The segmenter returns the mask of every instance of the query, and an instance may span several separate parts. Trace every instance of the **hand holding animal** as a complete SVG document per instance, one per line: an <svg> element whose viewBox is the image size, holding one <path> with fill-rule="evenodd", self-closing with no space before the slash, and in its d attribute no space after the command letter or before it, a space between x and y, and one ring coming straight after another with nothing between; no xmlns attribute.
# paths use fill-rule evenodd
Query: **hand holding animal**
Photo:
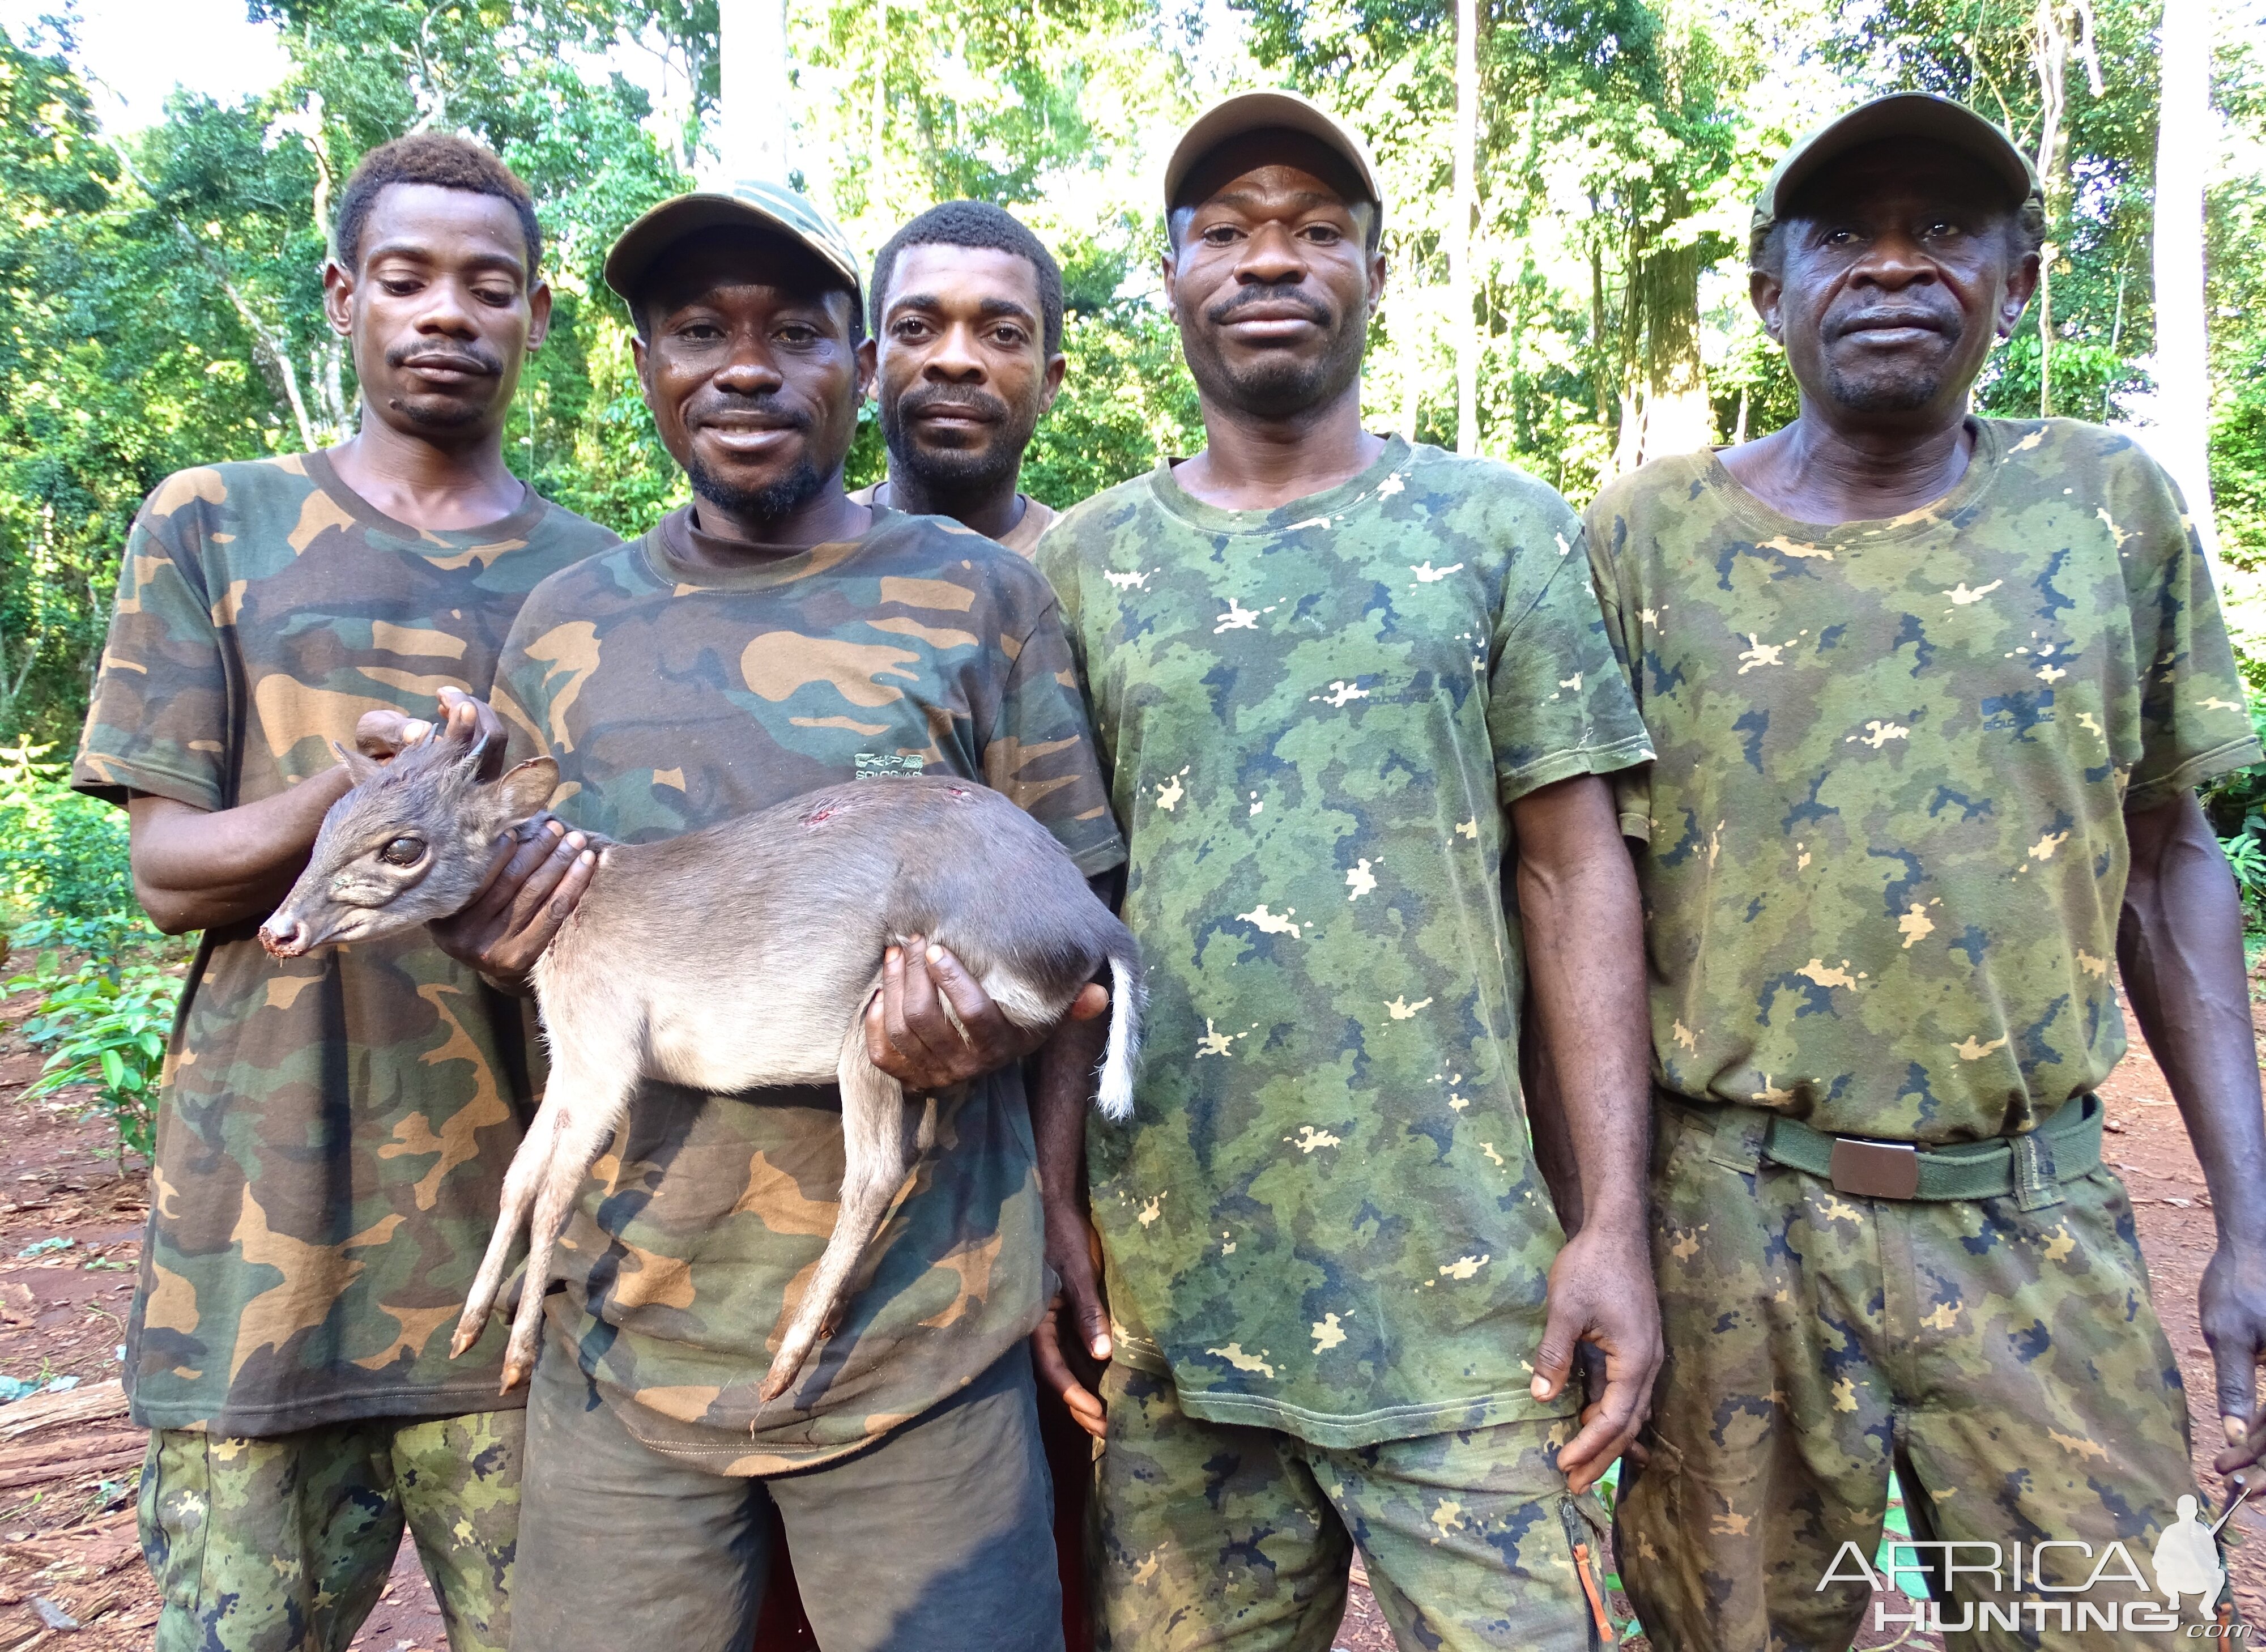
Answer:
<svg viewBox="0 0 2266 1652"><path fill-rule="evenodd" d="M1106 964L1112 981L1112 1020L1097 1101L1107 1117L1129 1116L1143 986L1137 944L1046 830L997 792L959 778L904 777L837 785L743 818L664 841L636 845L593 839L599 857L586 892L530 972L552 1059L545 1096L505 1179L501 1217L456 1329L452 1356L476 1341L494 1305L514 1239L526 1227L530 1255L503 1368L507 1392L530 1370L554 1244L589 1165L617 1129L640 1077L720 1093L833 1081L841 1089L845 1163L837 1223L808 1287L786 1316L761 1396L775 1400L835 1322L860 1258L926 1139L932 1111L909 1108L903 1087L868 1056L862 1017L880 983L884 949L918 934L947 947L1017 1027L1049 1028ZM542 757L501 773L501 742L453 717L384 765L338 748L358 784L329 809L304 872L259 934L277 957L371 939L457 913L482 892L518 828L540 812L558 783L556 763Z"/></svg>

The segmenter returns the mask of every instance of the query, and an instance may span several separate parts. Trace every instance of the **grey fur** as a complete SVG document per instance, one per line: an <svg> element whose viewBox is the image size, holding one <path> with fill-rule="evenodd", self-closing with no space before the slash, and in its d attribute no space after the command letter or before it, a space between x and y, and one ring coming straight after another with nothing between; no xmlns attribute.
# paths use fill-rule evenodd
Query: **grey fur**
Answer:
<svg viewBox="0 0 2266 1652"><path fill-rule="evenodd" d="M782 1393L836 1315L859 1260L928 1137L934 1109L909 1109L901 1086L867 1058L862 1027L887 946L917 933L949 948L1016 1026L1050 1027L1106 963L1113 976L1113 1021L1097 1099L1109 1117L1129 1114L1143 987L1137 945L1049 833L1001 795L971 781L910 776L827 787L760 814L647 845L603 842L591 884L532 972L552 1064L544 1102L506 1176L501 1218L460 1319L451 1351L471 1345L494 1304L513 1239L528 1224L530 1254L505 1364L507 1391L530 1368L553 1245L588 1166L615 1131L640 1076L722 1093L771 1085L836 1082L842 1092L846 1166L836 1225L812 1281L787 1318L762 1395ZM497 777L493 749L440 730L383 767L341 752L361 782L328 813L307 867L260 935L281 956L454 915L479 895L507 847L498 837L537 815L558 779L555 764L540 757ZM423 860L401 868L383 857L402 837L426 845Z"/></svg>

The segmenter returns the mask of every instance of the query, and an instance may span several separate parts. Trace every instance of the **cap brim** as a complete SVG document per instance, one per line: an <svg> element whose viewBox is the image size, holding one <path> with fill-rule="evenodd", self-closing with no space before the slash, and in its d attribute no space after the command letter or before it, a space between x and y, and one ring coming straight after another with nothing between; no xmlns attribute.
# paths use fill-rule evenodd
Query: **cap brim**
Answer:
<svg viewBox="0 0 2266 1652"><path fill-rule="evenodd" d="M1249 132L1286 128L1312 137L1343 157L1353 167L1371 201L1382 207L1382 195L1370 157L1356 136L1321 109L1294 94L1253 92L1228 98L1200 116L1184 133L1167 162L1164 179L1166 210L1176 205L1181 188L1198 164L1222 143Z"/></svg>
<svg viewBox="0 0 2266 1652"><path fill-rule="evenodd" d="M804 232L800 226L739 195L701 191L681 195L655 206L632 223L616 241L606 259L603 274L608 286L628 304L647 273L668 248L687 237L708 229L730 226L750 228L776 234L812 253L820 262L840 275L859 306L863 305L862 283L856 268L844 267L839 254Z"/></svg>
<svg viewBox="0 0 2266 1652"><path fill-rule="evenodd" d="M1977 113L1953 100L1928 93L1912 92L1888 95L1860 106L1815 132L1773 176L1768 194L1760 205L1765 215L1773 218L1831 163L1856 148L1893 138L1923 138L1944 143L1979 160L2003 184L2016 204L2039 190L2039 181L2029 161L2002 130Z"/></svg>

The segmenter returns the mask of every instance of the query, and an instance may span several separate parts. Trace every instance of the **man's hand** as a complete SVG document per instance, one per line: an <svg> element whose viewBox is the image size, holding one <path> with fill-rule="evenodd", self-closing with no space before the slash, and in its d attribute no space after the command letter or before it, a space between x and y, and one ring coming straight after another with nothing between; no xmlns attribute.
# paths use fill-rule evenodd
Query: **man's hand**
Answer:
<svg viewBox="0 0 2266 1652"><path fill-rule="evenodd" d="M1602 1393L1592 1388L1576 1436L1560 1451L1559 1466L1573 1492L1586 1490L1633 1442L1649 1414L1652 1387L1662 1361L1660 1324L1647 1243L1642 1231L1591 1223L1568 1242L1550 1269L1546 1326L1531 1389L1535 1399L1548 1401L1562 1392L1573 1368L1577 1344L1599 1351L1605 1369Z"/></svg>
<svg viewBox="0 0 2266 1652"><path fill-rule="evenodd" d="M1009 1021L978 983L948 950L916 935L903 946L885 949L882 987L867 1005L865 1025L869 1058L910 1093L939 1090L990 1073L1033 1053L1051 1036L1054 1028L1024 1029ZM1067 1011L1070 1020L1087 1020L1101 1014L1107 1007L1107 990L1089 983Z"/></svg>
<svg viewBox="0 0 2266 1652"><path fill-rule="evenodd" d="M528 974L574 909L594 874L597 858L586 836L546 814L500 837L495 864L486 887L467 907L451 917L431 922L428 926L439 949L507 989L525 997Z"/></svg>
<svg viewBox="0 0 2266 1652"><path fill-rule="evenodd" d="M2214 1361L2219 1408L2226 1448L2213 1459L2214 1471L2225 1476L2266 1460L2266 1415L2259 1409L2257 1394L2259 1369L2266 1361L2266 1255L2255 1250L2236 1250L2223 1242L2204 1270L2200 1292L2200 1324Z"/></svg>
<svg viewBox="0 0 2266 1652"><path fill-rule="evenodd" d="M435 724L388 706L366 713L358 720L355 733L355 748L365 756L385 762L432 733ZM480 742L503 742L508 732L490 705L451 686L438 691L439 713L454 732L472 731Z"/></svg>
<svg viewBox="0 0 2266 1652"><path fill-rule="evenodd" d="M494 862L482 891L456 916L428 925L439 949L514 993L527 995L527 976L572 912L588 885L599 858L585 835L545 813L499 837ZM490 706L458 690L442 689L440 698L450 735L494 742L499 752L506 732ZM393 713L367 713L357 727L357 745L371 756L370 742L397 741L394 749L430 732L430 727ZM374 719L400 718L399 727L374 722Z"/></svg>
<svg viewBox="0 0 2266 1652"><path fill-rule="evenodd" d="M1047 1259L1062 1283L1031 1342L1039 1383L1060 1398L1078 1424L1096 1439L1105 1437L1105 1409L1096 1389L1100 1368L1107 1364L1112 1354L1109 1319L1099 1283L1100 1240L1083 1212L1073 1201L1046 1198Z"/></svg>

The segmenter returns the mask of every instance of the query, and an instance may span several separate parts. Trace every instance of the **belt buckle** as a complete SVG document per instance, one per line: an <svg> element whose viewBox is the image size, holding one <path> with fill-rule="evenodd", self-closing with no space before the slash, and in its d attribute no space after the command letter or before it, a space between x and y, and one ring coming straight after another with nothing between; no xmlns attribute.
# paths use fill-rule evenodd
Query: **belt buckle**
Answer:
<svg viewBox="0 0 2266 1652"><path fill-rule="evenodd" d="M1916 1146L1837 1136L1834 1140L1830 1162L1831 1184L1838 1192L1860 1197L1908 1201L1916 1197L1920 1176Z"/></svg>

